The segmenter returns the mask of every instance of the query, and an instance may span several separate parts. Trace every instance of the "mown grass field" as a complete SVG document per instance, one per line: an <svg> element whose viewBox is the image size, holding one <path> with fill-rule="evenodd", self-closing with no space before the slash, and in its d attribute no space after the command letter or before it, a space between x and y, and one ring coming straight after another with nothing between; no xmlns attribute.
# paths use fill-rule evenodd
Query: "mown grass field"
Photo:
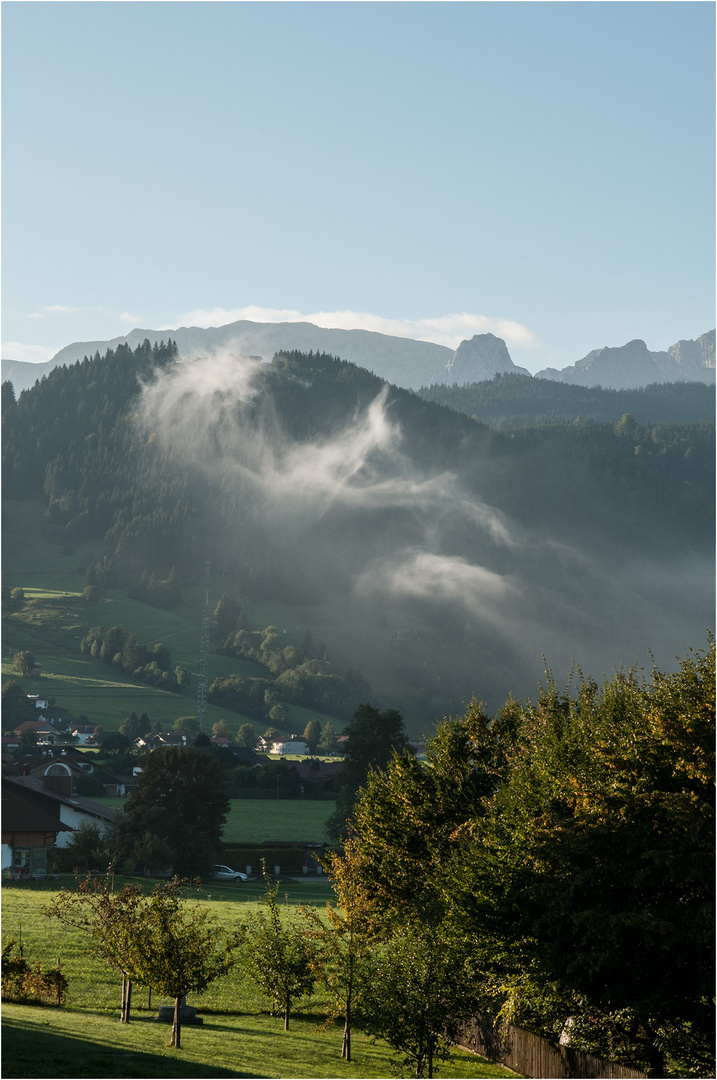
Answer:
<svg viewBox="0 0 717 1080"><path fill-rule="evenodd" d="M336 804L332 801L286 800L252 800L236 799L230 801L230 811L222 838L225 843L245 843L284 840L295 842L322 842L325 838L325 825Z"/></svg>
<svg viewBox="0 0 717 1080"><path fill-rule="evenodd" d="M323 842L325 838L325 827L327 819L333 811L335 804L332 800L265 800L231 799L227 822L221 839L226 843L236 844L261 843L266 841ZM106 806L120 809L127 803L125 798L98 797L94 801Z"/></svg>
<svg viewBox="0 0 717 1080"><path fill-rule="evenodd" d="M21 933L25 958L50 966L60 959L69 984L67 1007L59 1009L3 1004L2 1075L8 1080L17 1077L231 1077L336 1078L390 1077L398 1074L389 1046L354 1033L351 1063L340 1061L341 1028L315 1031L324 1021L323 999L319 991L300 1001L287 1033L280 1018L269 1015L270 1005L238 966L202 994L189 997L204 1019L201 1027L184 1026L181 1051L169 1050L169 1028L153 1019L158 1005L171 1003L137 987L133 996L134 1018L129 1026L118 1023L120 985L115 973L94 956L84 935L44 916L57 885L47 886L5 885L2 890L3 942ZM240 887L212 886L198 902L207 905L223 926L230 930L241 916L258 909L262 888L258 883ZM441 1069L441 1077L506 1077L514 1074L459 1049ZM323 906L331 894L328 882L313 880L287 883L291 904Z"/></svg>

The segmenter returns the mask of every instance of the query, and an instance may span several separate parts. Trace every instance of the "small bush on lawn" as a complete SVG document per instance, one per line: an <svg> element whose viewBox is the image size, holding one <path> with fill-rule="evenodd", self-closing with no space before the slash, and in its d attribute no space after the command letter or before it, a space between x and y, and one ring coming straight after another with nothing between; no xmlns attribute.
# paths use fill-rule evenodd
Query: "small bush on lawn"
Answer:
<svg viewBox="0 0 717 1080"><path fill-rule="evenodd" d="M3 1001L13 1001L24 1004L50 1004L59 1006L65 1004L68 983L59 966L43 970L39 962L32 967L21 954L11 955L17 943L11 938L2 949L1 960L1 984Z"/></svg>

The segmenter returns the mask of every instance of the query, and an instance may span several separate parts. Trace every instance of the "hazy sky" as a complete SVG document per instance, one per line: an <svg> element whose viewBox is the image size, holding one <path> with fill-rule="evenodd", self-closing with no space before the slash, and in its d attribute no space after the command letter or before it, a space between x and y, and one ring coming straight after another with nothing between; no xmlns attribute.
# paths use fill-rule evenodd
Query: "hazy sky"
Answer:
<svg viewBox="0 0 717 1080"><path fill-rule="evenodd" d="M133 329L303 318L327 326L360 326L449 344L489 329L506 339L515 362L531 369L571 364L592 349L641 337L655 350L714 328L715 6L710 2L457 2L42 2L6 0L2 3L3 358L44 361L71 341L113 338Z"/></svg>

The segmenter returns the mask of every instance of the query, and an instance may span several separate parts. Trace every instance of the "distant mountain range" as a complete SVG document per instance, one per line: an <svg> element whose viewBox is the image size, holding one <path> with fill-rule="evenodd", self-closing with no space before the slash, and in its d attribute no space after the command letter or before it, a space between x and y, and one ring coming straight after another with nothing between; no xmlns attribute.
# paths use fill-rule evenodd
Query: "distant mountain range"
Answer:
<svg viewBox="0 0 717 1080"><path fill-rule="evenodd" d="M715 382L715 331L711 330L695 340L680 340L666 351L650 352L644 341L637 339L617 348L605 347L594 350L573 365L561 370L548 368L536 373L536 377L588 387L598 385L612 389L630 389L655 383L688 381Z"/></svg>
<svg viewBox="0 0 717 1080"><path fill-rule="evenodd" d="M456 350L428 342L392 336L364 330L327 329L308 323L260 323L243 320L216 328L186 327L162 331L135 329L127 335L104 341L77 342L65 347L44 365L2 359L2 379L11 381L17 393L27 388L58 365L68 365L126 342L133 348L148 338L152 343L171 338L176 341L181 355L190 358L226 350L269 361L278 350L319 351L347 360L398 386L414 390L434 384L470 384L492 379L496 373L531 374L513 363L504 340L487 333L462 342ZM561 370L546 368L534 377L584 386L601 386L614 389L630 389L658 382L696 381L715 383L715 333L714 329L695 340L681 340L664 352L651 352L640 339L619 347L606 347L592 351L586 357Z"/></svg>

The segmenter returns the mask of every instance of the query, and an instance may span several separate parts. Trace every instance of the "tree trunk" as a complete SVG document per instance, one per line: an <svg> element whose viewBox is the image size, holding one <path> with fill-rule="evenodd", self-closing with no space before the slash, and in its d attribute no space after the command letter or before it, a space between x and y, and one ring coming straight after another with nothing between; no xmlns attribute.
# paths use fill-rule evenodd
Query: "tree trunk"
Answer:
<svg viewBox="0 0 717 1080"><path fill-rule="evenodd" d="M180 1050L181 1044L181 1006L182 996L178 995L175 999L172 1033L170 1046Z"/></svg>
<svg viewBox="0 0 717 1080"><path fill-rule="evenodd" d="M664 1055L662 1051L656 1043L657 1032L651 1023L643 1020L642 1026L648 1041L647 1052L649 1066L647 1072L648 1078L662 1078L666 1076Z"/></svg>
<svg viewBox="0 0 717 1080"><path fill-rule="evenodd" d="M121 1005L121 1023L129 1023L129 1014L131 991L131 982L123 971L122 978Z"/></svg>
<svg viewBox="0 0 717 1080"><path fill-rule="evenodd" d="M350 1063L351 1058L351 1004L349 1000L346 1003L345 1022L341 1057Z"/></svg>
<svg viewBox="0 0 717 1080"><path fill-rule="evenodd" d="M290 1000L290 995L287 994L285 999L284 1012L284 1030L289 1031Z"/></svg>

